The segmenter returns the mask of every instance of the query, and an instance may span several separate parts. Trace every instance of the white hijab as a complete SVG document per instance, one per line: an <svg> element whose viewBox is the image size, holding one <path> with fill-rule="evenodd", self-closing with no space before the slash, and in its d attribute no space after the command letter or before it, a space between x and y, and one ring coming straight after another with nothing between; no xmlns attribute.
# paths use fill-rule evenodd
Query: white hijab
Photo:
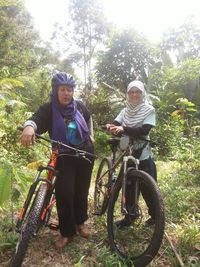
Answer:
<svg viewBox="0 0 200 267"><path fill-rule="evenodd" d="M144 85L141 81L135 80L128 84L127 89L127 93L134 87L138 88L142 93L142 98L140 102L136 104L131 103L129 100L128 95L127 97L126 108L125 106L123 117L123 121L122 125L128 127L137 127L137 125L141 124L144 120L154 109L154 107L153 106L149 104L148 100L146 98L146 94L145 90Z"/></svg>

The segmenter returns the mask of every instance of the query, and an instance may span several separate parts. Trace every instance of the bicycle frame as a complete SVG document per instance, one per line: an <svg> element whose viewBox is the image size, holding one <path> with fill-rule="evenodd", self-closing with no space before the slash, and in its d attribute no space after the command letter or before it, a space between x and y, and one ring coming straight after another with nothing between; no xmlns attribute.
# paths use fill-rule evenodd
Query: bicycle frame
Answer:
<svg viewBox="0 0 200 267"><path fill-rule="evenodd" d="M132 146L129 141L128 147L123 151L122 151L120 155L116 158L117 146L119 145L115 145L111 144L112 155L112 159L111 159L113 164L111 168L103 174L103 177L106 173L110 172L112 176L112 174L120 164L121 162L123 167L122 180L122 191L121 210L122 214L126 215L128 213L126 205L126 192L127 176L129 172L133 169L134 169L138 170L140 161L132 155ZM137 205L137 198L139 190L139 186L137 181L134 188L135 192L134 206L136 207ZM114 188L114 185L118 179L120 179L119 175L118 177L114 184L113 183L108 185L108 194L109 198L112 193L112 189ZM128 161L132 161L134 163L135 167L128 167ZM120 140L118 139L112 138L109 140Z"/></svg>

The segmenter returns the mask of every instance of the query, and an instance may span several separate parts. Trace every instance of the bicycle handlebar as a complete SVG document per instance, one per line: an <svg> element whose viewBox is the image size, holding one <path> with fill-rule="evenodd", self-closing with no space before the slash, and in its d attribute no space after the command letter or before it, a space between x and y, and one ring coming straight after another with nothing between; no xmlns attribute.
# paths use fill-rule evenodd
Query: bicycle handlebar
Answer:
<svg viewBox="0 0 200 267"><path fill-rule="evenodd" d="M46 138L44 137L39 134L35 133L36 137L52 144L54 144L58 147L62 146L63 147L67 148L77 153L81 156L81 155L84 156L89 156L95 159L98 157L94 154L87 152L83 150L78 149L65 144L59 141L56 141L52 139ZM24 128L22 126L18 126L17 129L21 131L23 131Z"/></svg>
<svg viewBox="0 0 200 267"><path fill-rule="evenodd" d="M136 137L142 141L144 141L150 143L151 146L154 147L159 145L157 142L143 138L144 137ZM107 131L107 129L106 125L99 125L101 128L101 130ZM115 136L115 137L119 137L122 135L117 134L119 135Z"/></svg>

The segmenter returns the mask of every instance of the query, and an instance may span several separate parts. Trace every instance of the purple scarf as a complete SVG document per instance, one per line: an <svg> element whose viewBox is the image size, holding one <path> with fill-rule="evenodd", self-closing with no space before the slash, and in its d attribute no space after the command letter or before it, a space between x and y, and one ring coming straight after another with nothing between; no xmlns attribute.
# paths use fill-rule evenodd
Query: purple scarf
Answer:
<svg viewBox="0 0 200 267"><path fill-rule="evenodd" d="M66 133L67 129L64 119L69 120L74 120L76 123L79 137L84 141L82 142L86 141L89 136L89 132L88 127L82 114L78 111L76 102L73 98L72 100L69 104L65 105L61 105L58 100L57 93L57 87L53 89L51 94L52 104L53 119L52 128L52 138L57 141L64 142L62 143L68 144L66 137Z"/></svg>

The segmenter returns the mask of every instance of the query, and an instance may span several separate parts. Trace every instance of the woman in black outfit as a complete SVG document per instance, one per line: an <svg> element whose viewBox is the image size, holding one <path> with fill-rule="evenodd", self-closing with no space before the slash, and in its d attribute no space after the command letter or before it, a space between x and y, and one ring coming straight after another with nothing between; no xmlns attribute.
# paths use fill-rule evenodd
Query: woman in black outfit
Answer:
<svg viewBox="0 0 200 267"><path fill-rule="evenodd" d="M35 143L35 132L41 134L48 131L50 138L81 149L90 153L94 153L92 138L93 133L91 116L88 110L82 102L73 99L75 84L73 77L63 72L59 72L54 75L52 79L52 84L51 101L41 106L24 124L24 129L21 136L21 145L28 146ZM81 236L85 238L89 238L89 232L85 222L88 217L87 211L88 207L88 194L93 166L93 162L90 158L91 164L90 162L80 158L70 157L59 157L56 168L60 171L59 172L55 187L57 211L59 220L60 237L55 243L56 248L64 248L73 238L77 230ZM67 153L73 153L68 150Z"/></svg>

